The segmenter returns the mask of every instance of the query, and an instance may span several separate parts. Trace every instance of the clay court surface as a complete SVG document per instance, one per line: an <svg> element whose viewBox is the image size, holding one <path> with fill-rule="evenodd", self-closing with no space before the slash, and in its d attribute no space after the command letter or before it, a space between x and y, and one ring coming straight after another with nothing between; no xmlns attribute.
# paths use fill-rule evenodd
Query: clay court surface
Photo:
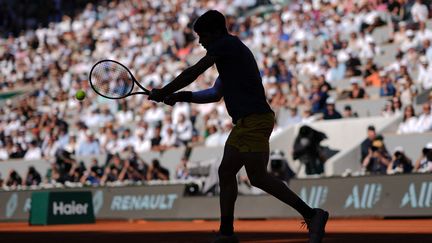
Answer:
<svg viewBox="0 0 432 243"><path fill-rule="evenodd" d="M25 222L0 223L0 242L10 243L23 242L77 242L109 243L146 242L198 242L210 242L218 227L218 222L197 220L193 221L99 221L95 224L78 225L30 226ZM432 219L335 219L328 222L325 243L346 242L360 242L364 243L383 242L410 242L423 243L432 242ZM300 220L239 220L234 223L241 242L258 242L262 243L289 242L307 242L306 229L301 229Z"/></svg>

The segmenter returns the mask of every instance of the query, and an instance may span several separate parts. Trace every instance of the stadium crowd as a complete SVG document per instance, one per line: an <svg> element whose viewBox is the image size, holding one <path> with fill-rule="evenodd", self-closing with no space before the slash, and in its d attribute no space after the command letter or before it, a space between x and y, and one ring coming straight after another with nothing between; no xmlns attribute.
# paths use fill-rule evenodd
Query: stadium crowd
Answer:
<svg viewBox="0 0 432 243"><path fill-rule="evenodd" d="M432 88L432 29L425 27L431 12L431 1L333 0L297 0L272 11L248 14L247 10L255 10L256 1L235 0L215 1L149 1L127 0L123 1L98 1L95 5L90 3L77 15L63 15L60 20L34 30L0 39L0 92L25 89L30 95L5 102L0 109L0 161L17 158L58 160L59 152L79 156L91 156L108 152L112 157L105 168L81 168L76 160L68 171L69 179L56 179L79 181L98 176L101 181L122 178L152 179L164 173L154 173L150 177L142 168L156 166L137 161L123 160L116 162L116 154L127 152L138 154L149 150L162 151L173 147L203 144L210 146L223 145L233 124L225 111L223 102L201 105L179 103L172 107L147 101L145 96L134 96L114 102L97 96L89 87L88 72L93 63L102 59L114 59L128 66L140 82L149 89L167 84L178 73L206 53L198 44L192 26L194 19L208 9L216 9L226 14L229 31L238 36L254 53L260 69L268 100L278 117L275 131L293 124L309 124L320 119L337 119L355 117L357 113L348 106L342 111L336 110L335 105L339 99L370 99L367 87L377 87L381 97L388 97L388 104L383 108L382 116L404 115L397 133L426 132L432 130L431 97L422 105L423 109L418 116L413 108L415 95ZM392 33L387 43L397 44L398 49L389 65L379 65L374 58L382 53L381 46L371 33L381 26L391 26ZM218 76L214 66L186 89L197 90L210 87ZM61 169L54 163L50 175L33 175L23 181L41 181L40 177L58 178L55 173ZM86 90L87 97L82 103L73 98L78 89ZM351 88L341 91L337 85L349 81ZM82 170L79 178L72 173ZM278 115L289 110L284 118ZM110 163L118 163L111 169Z"/></svg>

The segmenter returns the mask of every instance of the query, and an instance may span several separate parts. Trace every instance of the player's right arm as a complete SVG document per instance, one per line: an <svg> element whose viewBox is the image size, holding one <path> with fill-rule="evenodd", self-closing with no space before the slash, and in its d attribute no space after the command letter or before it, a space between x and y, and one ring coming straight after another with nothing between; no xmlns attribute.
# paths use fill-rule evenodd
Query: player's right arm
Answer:
<svg viewBox="0 0 432 243"><path fill-rule="evenodd" d="M219 101L222 97L222 83L220 78L218 77L215 82L212 88L194 92L188 91L183 91L175 93L166 97L164 101L164 103L168 104L169 105L173 105L177 102L187 102L203 104L206 103L210 103Z"/></svg>
<svg viewBox="0 0 432 243"><path fill-rule="evenodd" d="M159 102L164 101L165 97L185 87L197 79L199 75L200 75L210 67L216 62L216 57L207 55L202 58L194 65L186 69L171 82L161 89L153 89L149 95L148 99L153 100Z"/></svg>

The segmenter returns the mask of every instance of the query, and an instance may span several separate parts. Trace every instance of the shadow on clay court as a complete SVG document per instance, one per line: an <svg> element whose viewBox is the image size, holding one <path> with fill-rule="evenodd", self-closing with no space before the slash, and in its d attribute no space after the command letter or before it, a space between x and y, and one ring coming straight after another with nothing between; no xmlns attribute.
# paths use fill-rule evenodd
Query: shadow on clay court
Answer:
<svg viewBox="0 0 432 243"><path fill-rule="evenodd" d="M10 243L27 242L25 243L36 242L48 243L52 242L67 243L65 242L84 243L127 243L131 242L156 243L184 243L188 242L195 243L206 243L211 242L214 233L210 232L173 232L159 233L137 232L1 232L0 235L1 242ZM365 243L372 243L376 242L385 243L411 242L422 243L430 242L432 238L432 231L431 234L395 234L359 233L328 233L323 243ZM290 243L292 242L299 243L307 242L307 235L303 233L239 233L238 235L241 242L274 243Z"/></svg>

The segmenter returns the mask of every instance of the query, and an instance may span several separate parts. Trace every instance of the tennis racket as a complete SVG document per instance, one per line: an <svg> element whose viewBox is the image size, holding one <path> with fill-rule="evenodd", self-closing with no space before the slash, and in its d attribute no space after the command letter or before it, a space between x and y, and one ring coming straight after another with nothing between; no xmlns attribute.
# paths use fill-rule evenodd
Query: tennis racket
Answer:
<svg viewBox="0 0 432 243"><path fill-rule="evenodd" d="M112 60L103 60L96 63L92 68L90 72L89 77L90 84L93 90L99 95L106 98L111 99L121 99L132 95L139 94L149 95L150 91L143 87L135 78L127 67L120 63L116 61ZM141 92L133 92L134 84L135 84L144 91Z"/></svg>

